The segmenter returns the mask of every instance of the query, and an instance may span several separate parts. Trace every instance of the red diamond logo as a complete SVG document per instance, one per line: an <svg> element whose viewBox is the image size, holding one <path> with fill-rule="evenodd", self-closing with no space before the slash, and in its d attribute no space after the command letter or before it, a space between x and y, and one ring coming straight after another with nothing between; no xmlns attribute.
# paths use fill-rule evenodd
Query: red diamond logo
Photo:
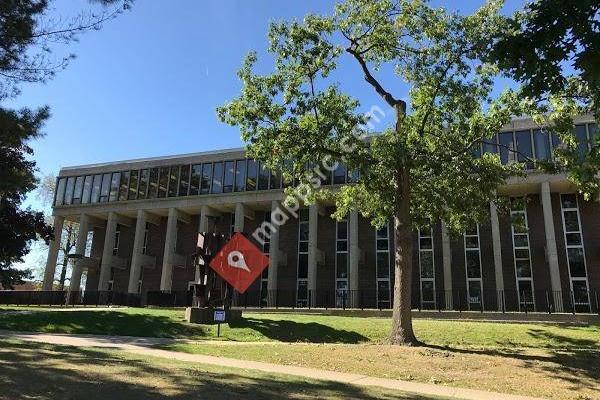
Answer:
<svg viewBox="0 0 600 400"><path fill-rule="evenodd" d="M244 293L249 287L269 264L269 258L263 254L261 250L246 238L243 234L236 232L228 242L219 251L209 264L212 269L240 293Z"/></svg>

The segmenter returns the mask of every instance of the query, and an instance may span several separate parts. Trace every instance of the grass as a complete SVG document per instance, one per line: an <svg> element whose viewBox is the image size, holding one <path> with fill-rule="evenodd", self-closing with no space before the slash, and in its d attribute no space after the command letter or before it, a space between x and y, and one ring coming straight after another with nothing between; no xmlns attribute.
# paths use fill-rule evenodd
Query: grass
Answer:
<svg viewBox="0 0 600 400"><path fill-rule="evenodd" d="M183 310L121 308L113 310L62 311L42 309L0 309L0 329L48 332L110 334L180 338L196 340L175 342L164 347L170 350L310 367L384 377L526 395L565 399L593 399L600 390L600 325L578 326L531 323L499 323L434 320L414 320L415 333L425 345L415 348L398 347L386 345L391 320L380 318L360 318L319 315L245 313L241 321L220 327L223 343L207 343L216 338L216 327L187 324L183 319Z"/></svg>
<svg viewBox="0 0 600 400"><path fill-rule="evenodd" d="M0 307L0 329L19 331L31 331L53 333L77 333L212 340L217 338L217 327L185 323L182 309L155 309L121 308L112 310L98 309L80 310ZM414 320L415 333L421 341L430 345L477 348L515 348L519 347L565 349L600 349L600 325L577 326L525 323L500 323L433 320ZM389 333L391 321L386 318L362 318L319 315L244 313L243 319L230 325L222 325L220 339L247 342L267 341L288 342L365 344L385 344Z"/></svg>
<svg viewBox="0 0 600 400"><path fill-rule="evenodd" d="M77 399L84 398L88 400L105 399L198 399L215 400L244 398L253 400L264 399L298 399L317 398L330 400L353 398L372 400L410 399L427 400L432 398L374 388L365 388L324 381L307 380L291 376L261 373L252 371L178 362L158 358L134 356L126 353L103 350L20 342L12 340L0 340L0 399Z"/></svg>

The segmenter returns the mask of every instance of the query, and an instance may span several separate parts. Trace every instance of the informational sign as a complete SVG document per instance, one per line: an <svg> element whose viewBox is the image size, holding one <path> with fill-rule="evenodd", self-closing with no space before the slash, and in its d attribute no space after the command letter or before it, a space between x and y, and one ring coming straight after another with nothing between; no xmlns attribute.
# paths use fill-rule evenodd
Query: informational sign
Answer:
<svg viewBox="0 0 600 400"><path fill-rule="evenodd" d="M253 282L259 277L262 272L269 264L269 258L263 254L261 250L251 242L242 234L237 231L233 236L219 251L211 261L209 265L215 272L231 285L240 293L244 293Z"/></svg>
<svg viewBox="0 0 600 400"><path fill-rule="evenodd" d="M226 315L225 310L214 310L214 322L225 322L226 318Z"/></svg>

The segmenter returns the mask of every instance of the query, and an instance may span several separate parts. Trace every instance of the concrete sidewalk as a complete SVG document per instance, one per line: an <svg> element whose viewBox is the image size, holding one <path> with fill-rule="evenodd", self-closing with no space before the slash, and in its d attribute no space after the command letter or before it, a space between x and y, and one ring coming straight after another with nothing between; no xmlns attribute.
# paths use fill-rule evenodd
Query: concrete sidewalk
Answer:
<svg viewBox="0 0 600 400"><path fill-rule="evenodd" d="M187 362L206 364L225 367L256 370L269 373L290 375L319 380L324 380L360 386L372 386L429 396L435 396L467 400L537 400L533 397L504 394L477 390L391 379L370 377L365 375L323 370L318 369L276 364L178 352L156 349L151 346L173 343L178 341L173 339L157 338L144 338L120 336L75 335L0 331L0 338L13 339L59 345L65 345L83 347L93 347L119 349L134 354L172 359Z"/></svg>

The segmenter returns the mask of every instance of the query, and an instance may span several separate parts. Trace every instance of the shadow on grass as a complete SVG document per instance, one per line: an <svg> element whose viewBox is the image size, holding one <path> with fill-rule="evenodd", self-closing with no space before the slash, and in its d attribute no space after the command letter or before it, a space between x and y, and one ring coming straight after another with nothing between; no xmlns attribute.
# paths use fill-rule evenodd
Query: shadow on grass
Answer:
<svg viewBox="0 0 600 400"><path fill-rule="evenodd" d="M354 344L368 342L370 339L356 332L333 328L333 327L314 322L308 322L304 323L287 320L276 320L264 318L257 319L253 318L243 318L238 321L233 321L228 324L232 328L246 328L254 330L271 339L283 342L300 342L323 343L337 343Z"/></svg>
<svg viewBox="0 0 600 400"><path fill-rule="evenodd" d="M241 398L250 399L318 398L331 399L357 398L370 400L379 399L413 399L426 400L429 398L408 394L368 391L359 387L332 382L306 381L300 378L276 376L232 369L226 370L207 367L158 363L154 365L150 362L133 358L123 358L111 353L81 348L12 341L0 341L0 368L2 375L0 382L0 399L34 398L43 400L48 399L145 399L237 399Z"/></svg>
<svg viewBox="0 0 600 400"><path fill-rule="evenodd" d="M58 333L116 335L169 338L201 338L206 336L206 328L199 325L186 324L181 320L165 316L142 313L127 313L116 310L104 311L36 311L18 314L12 313L0 313L0 329L15 331Z"/></svg>

